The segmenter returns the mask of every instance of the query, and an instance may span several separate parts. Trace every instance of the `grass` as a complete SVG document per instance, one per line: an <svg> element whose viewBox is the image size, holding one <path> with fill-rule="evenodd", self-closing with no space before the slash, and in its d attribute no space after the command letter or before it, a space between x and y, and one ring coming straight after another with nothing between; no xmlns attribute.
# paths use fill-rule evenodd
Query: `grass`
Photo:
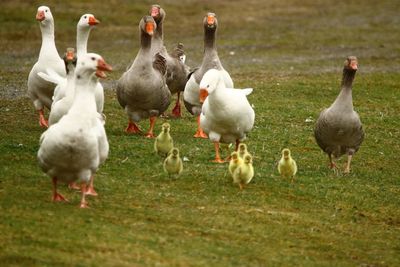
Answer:
<svg viewBox="0 0 400 267"><path fill-rule="evenodd" d="M181 120L171 120L173 137L183 156L188 157L183 175L177 180L170 180L162 171L161 160L152 151L153 141L125 134L126 116L118 104L113 85L138 50L137 23L152 2L130 3L126 1L70 1L63 2L48 1L56 21L56 39L59 52L74 44L76 20L86 11L94 14L103 22L91 33L88 50L98 52L116 69L104 83L106 90L105 113L107 117L106 129L110 144L110 155L96 176L96 187L100 195L89 199L90 209L78 210L79 194L62 187L61 191L72 202L59 204L50 202L51 180L41 172L37 164L38 140L43 130L39 127L32 103L25 95L27 76L37 57L40 46L40 32L34 18L39 1L3 1L0 13L1 28L0 61L0 172L0 265L5 266L312 266L400 266L400 185L397 162L399 153L400 67L398 1L303 1L291 0L255 1L164 1L160 3L166 10L165 41L169 48L179 41L185 44L188 64L193 67L200 62L202 55L202 18L207 10L215 11L219 20L218 44L221 60L230 73L237 87L252 87L256 90L248 98L255 107L257 122L246 143L255 157L255 179L241 192L231 182L226 165L212 164L213 148L209 141L192 139L196 121L186 112ZM343 60L350 54L357 56L360 64L353 90L354 105L364 124L366 139L353 161L351 174L336 176L327 167L327 158L316 145L313 136L314 123L321 109L331 104L338 93ZM290 147L299 167L298 179L292 184L278 176L275 165L283 147ZM159 119L156 126L158 132L164 119ZM140 125L147 130L148 122L143 121Z"/></svg>

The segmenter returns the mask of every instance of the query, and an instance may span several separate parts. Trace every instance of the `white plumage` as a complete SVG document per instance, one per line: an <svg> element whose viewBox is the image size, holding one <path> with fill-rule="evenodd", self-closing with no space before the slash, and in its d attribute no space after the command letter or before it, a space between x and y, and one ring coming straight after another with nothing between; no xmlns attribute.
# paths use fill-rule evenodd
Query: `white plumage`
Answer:
<svg viewBox="0 0 400 267"><path fill-rule="evenodd" d="M57 191L56 187L59 180L67 183L72 182L77 180L82 182L82 194L81 207L86 207L85 195L86 193L86 184L98 169L100 164L108 157L109 146L101 117L96 111L95 92L97 80L94 74L104 77L103 71L111 70L111 67L105 63L101 56L94 54L86 54L79 60L75 75L76 84L74 97L72 106L66 115L62 117L59 122L51 126L47 131L43 133L40 139L40 148L38 152L38 156L39 164L43 171L53 178L54 186L53 201L66 200Z"/></svg>
<svg viewBox="0 0 400 267"><path fill-rule="evenodd" d="M237 143L245 139L248 132L253 128L255 116L255 113L247 99L247 95L251 93L253 89L238 89L226 88L222 77L220 71L211 68L204 76L200 84L200 96L202 97L207 96L202 107L202 112L200 116L200 127L209 135L209 139L216 144L216 162L220 161L218 152L219 146L219 142L228 143Z"/></svg>

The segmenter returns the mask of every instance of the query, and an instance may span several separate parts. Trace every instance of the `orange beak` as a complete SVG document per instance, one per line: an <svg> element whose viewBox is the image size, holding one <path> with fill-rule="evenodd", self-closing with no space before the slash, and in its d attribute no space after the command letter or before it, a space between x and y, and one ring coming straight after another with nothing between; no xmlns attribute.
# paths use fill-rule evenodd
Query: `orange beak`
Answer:
<svg viewBox="0 0 400 267"><path fill-rule="evenodd" d="M153 22L147 22L146 25L146 31L151 37L154 33L154 26Z"/></svg>
<svg viewBox="0 0 400 267"><path fill-rule="evenodd" d="M213 25L215 21L215 17L212 15L208 15L207 18L207 24L211 26L212 25Z"/></svg>
<svg viewBox="0 0 400 267"><path fill-rule="evenodd" d="M208 91L205 89L201 88L199 92L199 95L200 103L204 103L204 102L208 95Z"/></svg>
<svg viewBox="0 0 400 267"><path fill-rule="evenodd" d="M66 55L66 59L71 61L72 59L73 61L74 56L74 52L72 51L67 51Z"/></svg>
<svg viewBox="0 0 400 267"><path fill-rule="evenodd" d="M356 70L358 69L357 61L353 60L352 60L350 64L351 69Z"/></svg>
<svg viewBox="0 0 400 267"><path fill-rule="evenodd" d="M95 16L91 16L90 15L88 24L91 26L92 26L96 25L100 23L101 22L94 17Z"/></svg>
<svg viewBox="0 0 400 267"><path fill-rule="evenodd" d="M154 18L158 16L159 14L159 8L155 6L151 8L151 16Z"/></svg>
<svg viewBox="0 0 400 267"><path fill-rule="evenodd" d="M96 76L100 78L105 78L106 76L106 74L102 71L112 71L112 69L111 65L107 64L103 59L99 59L97 63L97 67Z"/></svg>
<svg viewBox="0 0 400 267"><path fill-rule="evenodd" d="M36 15L36 20L41 21L43 21L45 18L45 13L42 9L42 11L38 11Z"/></svg>

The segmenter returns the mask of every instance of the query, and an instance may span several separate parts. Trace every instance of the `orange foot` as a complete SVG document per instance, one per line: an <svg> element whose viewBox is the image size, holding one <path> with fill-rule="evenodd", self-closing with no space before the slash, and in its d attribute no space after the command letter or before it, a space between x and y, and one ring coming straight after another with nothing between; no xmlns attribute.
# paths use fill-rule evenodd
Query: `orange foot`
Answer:
<svg viewBox="0 0 400 267"><path fill-rule="evenodd" d="M88 203L85 201L84 201L80 203L80 208L89 208Z"/></svg>
<svg viewBox="0 0 400 267"><path fill-rule="evenodd" d="M202 138L207 139L208 137L206 133L205 134L203 130L197 130L194 136L196 138Z"/></svg>
<svg viewBox="0 0 400 267"><path fill-rule="evenodd" d="M215 158L217 159L212 160L212 162L217 163L225 163L225 161L219 158Z"/></svg>
<svg viewBox="0 0 400 267"><path fill-rule="evenodd" d="M53 202L68 202L68 201L64 196L59 193L55 193L53 196Z"/></svg>
<svg viewBox="0 0 400 267"><path fill-rule="evenodd" d="M88 195L94 196L98 196L98 194L95 190L94 188L89 186L85 194Z"/></svg>
<svg viewBox="0 0 400 267"><path fill-rule="evenodd" d="M181 118L181 108L179 103L177 103L173 109L172 112L172 116L176 118Z"/></svg>
<svg viewBox="0 0 400 267"><path fill-rule="evenodd" d="M126 129L124 130L128 133L134 134L141 133L141 131L139 127L134 123L133 122L129 122L129 123Z"/></svg>
<svg viewBox="0 0 400 267"><path fill-rule="evenodd" d="M154 136L153 132L149 132L144 136L147 138L155 138L155 134Z"/></svg>

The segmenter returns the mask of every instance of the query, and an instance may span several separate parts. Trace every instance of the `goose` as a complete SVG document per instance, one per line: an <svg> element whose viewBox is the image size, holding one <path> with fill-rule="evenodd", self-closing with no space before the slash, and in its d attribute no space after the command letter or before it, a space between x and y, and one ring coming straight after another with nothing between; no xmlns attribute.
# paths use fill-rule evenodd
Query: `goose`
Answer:
<svg viewBox="0 0 400 267"><path fill-rule="evenodd" d="M345 165L344 173L350 173L350 166L353 155L357 152L364 139L364 132L360 118L357 112L354 111L352 99L352 85L358 66L357 58L353 56L350 56L345 60L341 85L341 90L338 96L331 106L323 110L320 114L315 126L314 133L316 141L320 148L328 155L330 163L330 168L336 170L336 165L332 157L339 158L342 154L347 154L348 157L346 167Z"/></svg>
<svg viewBox="0 0 400 267"><path fill-rule="evenodd" d="M244 189L245 185L249 183L252 179L254 175L254 168L252 164L252 156L248 154L244 156L244 158L242 163L237 167L233 173L233 182L239 184L240 190Z"/></svg>
<svg viewBox="0 0 400 267"><path fill-rule="evenodd" d="M141 46L137 55L134 61L130 67L121 77L117 82L117 97L120 104L125 110L128 116L129 122L125 132L130 133L139 133L140 130L137 124L140 120L150 117L150 128L145 137L155 138L153 131L156 119L156 117L165 111L170 103L171 94L165 82L166 64L165 58L158 52L154 58L151 53L152 37L157 26L154 20L151 16L144 16L139 23L140 42Z"/></svg>
<svg viewBox="0 0 400 267"><path fill-rule="evenodd" d="M182 173L183 169L183 163L181 158L180 157L178 148L172 148L169 152L167 157L164 161L163 166L165 172L171 177L171 175L177 177Z"/></svg>
<svg viewBox="0 0 400 267"><path fill-rule="evenodd" d="M226 88L221 71L214 69L210 69L205 74L200 83L200 102L204 103L202 107L202 111L200 115L200 127L209 135L209 139L214 143L216 155L214 162L221 163L225 162L220 158L219 151L219 142L228 143L232 143L236 142L236 152L238 149L239 143L246 138L246 134L253 128L255 116L254 111L247 99L247 95L251 93L253 89L249 88L245 89L238 89Z"/></svg>
<svg viewBox="0 0 400 267"><path fill-rule="evenodd" d="M215 13L208 13L204 18L203 22L204 28L204 51L202 65L189 74L190 77L185 85L184 94L184 103L187 110L193 115L197 116L197 130L194 136L196 138L207 138L207 136L201 128L200 125L200 116L202 104L199 100L199 88L200 82L207 71L211 69L218 69L221 73L223 82L227 88L233 88L233 82L228 72L223 67L218 56L216 45L216 34L218 23Z"/></svg>
<svg viewBox="0 0 400 267"><path fill-rule="evenodd" d="M82 195L80 205L81 208L87 208L87 203L85 197L87 191L86 186L101 164L106 160L109 150L109 145L104 127L96 108L95 95L95 91L97 80L96 75L102 78L106 77L103 71L111 71L111 66L106 63L102 57L96 54L90 53L83 56L79 59L75 73L75 94L71 108L66 115L62 117L58 123L52 125L41 135L38 156L39 165L44 172L53 179L53 201L68 201L57 190L57 183L60 181L68 183L76 181L81 182L81 187Z"/></svg>
<svg viewBox="0 0 400 267"><path fill-rule="evenodd" d="M43 79L37 75L37 73L46 71L46 69L51 69L60 76L65 77L66 75L64 63L59 55L55 44L54 35L54 20L50 8L46 6L40 6L37 11L36 19L39 23L42 36L42 42L38 60L34 65L28 76L27 91L30 98L33 102L35 108L39 113L39 124L43 127L48 127L48 123L44 116L44 107L50 110L52 102L52 98L54 91L54 84Z"/></svg>
<svg viewBox="0 0 400 267"><path fill-rule="evenodd" d="M186 56L185 56L183 48L183 44L179 43L174 49L172 53L168 53L164 45L163 40L163 22L167 13L158 5L152 5L149 13L153 18L157 25L153 39L152 48L152 54L160 53L166 60L167 67L166 82L171 93L172 94L177 94L177 99L174 107L172 110L172 116L177 118L181 117L181 113L180 94L184 90L189 72L189 67L185 63Z"/></svg>
<svg viewBox="0 0 400 267"><path fill-rule="evenodd" d="M292 183L297 172L297 165L295 160L291 157L291 153L290 149L286 148L282 150L282 156L278 163L278 170L279 174L283 177L292 177Z"/></svg>
<svg viewBox="0 0 400 267"><path fill-rule="evenodd" d="M83 14L80 18L77 24L77 34L76 39L77 49L76 53L77 57L81 56L87 53L87 44L90 32L92 28L101 22L95 18L93 14ZM66 80L64 80L63 83L57 85L55 89L53 99L53 103L58 101L66 96ZM97 109L100 113L103 110L104 96L102 85L99 82L96 89L96 101ZM48 70L47 73L51 76L56 76Z"/></svg>
<svg viewBox="0 0 400 267"><path fill-rule="evenodd" d="M159 135L155 138L154 147L155 152L159 155L165 157L168 153L173 147L173 140L170 134L170 124L168 123L163 123L162 126L162 130Z"/></svg>
<svg viewBox="0 0 400 267"><path fill-rule="evenodd" d="M47 70L47 73L38 72L38 75L44 79L56 83L58 89L65 90L65 97L53 101L49 117L49 125L57 123L68 111L72 104L73 98L74 97L75 83L74 75L77 59L73 48L67 48L67 51L64 57L65 66L67 75L67 77L65 78L58 76L57 78L56 74L51 72L51 70Z"/></svg>

